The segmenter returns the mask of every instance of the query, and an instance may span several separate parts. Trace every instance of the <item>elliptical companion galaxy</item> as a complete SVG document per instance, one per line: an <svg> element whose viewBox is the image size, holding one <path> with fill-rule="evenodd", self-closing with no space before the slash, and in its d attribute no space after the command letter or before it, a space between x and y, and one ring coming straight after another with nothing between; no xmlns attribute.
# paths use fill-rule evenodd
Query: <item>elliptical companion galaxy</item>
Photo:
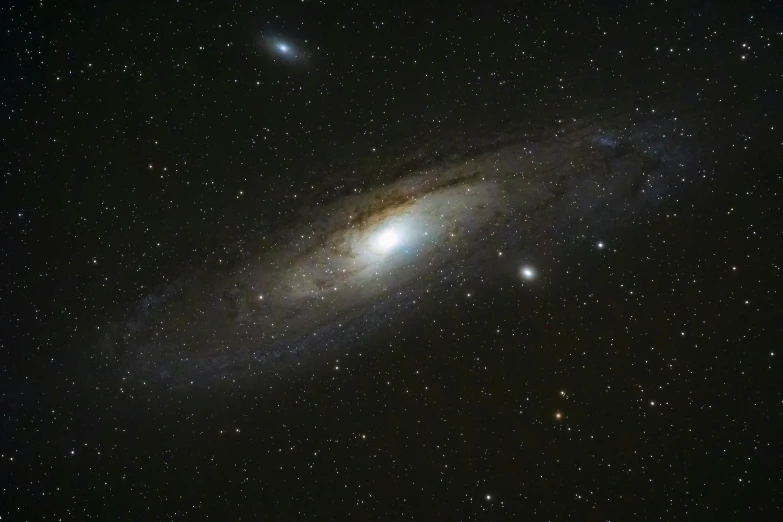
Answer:
<svg viewBox="0 0 783 522"><path fill-rule="evenodd" d="M488 143L445 159L432 158L427 167L412 171L401 169L388 184L339 198L329 205L306 213L305 218L277 230L274 244L251 242L243 258L232 266L183 275L176 282L149 295L124 316L113 321L99 344L124 377L163 381L174 385L260 377L274 362L291 361L355 343L386 325L434 302L457 283L508 277L528 286L541 283L541 270L524 262L547 244L567 245L578 228L591 224L595 230L632 225L634 217L674 191L682 165L690 156L688 134L681 118L666 117L637 123L615 118L558 125L545 129L501 133ZM275 371L285 368L286 362L275 364Z"/></svg>

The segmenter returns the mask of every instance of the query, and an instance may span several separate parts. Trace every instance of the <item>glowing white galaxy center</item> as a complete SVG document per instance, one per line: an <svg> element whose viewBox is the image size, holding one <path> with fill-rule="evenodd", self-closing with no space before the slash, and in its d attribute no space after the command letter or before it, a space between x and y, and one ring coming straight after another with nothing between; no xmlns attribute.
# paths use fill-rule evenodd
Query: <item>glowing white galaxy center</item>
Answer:
<svg viewBox="0 0 783 522"><path fill-rule="evenodd" d="M379 246L383 249L388 251L392 249L399 241L398 235L395 231L390 229L385 231L379 236L378 241Z"/></svg>

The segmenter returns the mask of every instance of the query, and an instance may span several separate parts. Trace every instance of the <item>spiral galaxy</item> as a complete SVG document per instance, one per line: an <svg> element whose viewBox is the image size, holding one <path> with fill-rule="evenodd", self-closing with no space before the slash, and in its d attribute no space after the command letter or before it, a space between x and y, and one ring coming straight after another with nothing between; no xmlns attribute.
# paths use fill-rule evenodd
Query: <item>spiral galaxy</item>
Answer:
<svg viewBox="0 0 783 522"><path fill-rule="evenodd" d="M678 176L691 154L686 126L673 116L638 122L608 117L591 122L577 121L541 129L500 133L487 143L444 157L429 158L421 168L399 168L387 183L341 197L320 208L304 209L301 220L278 227L274 241L253 241L232 267L195 271L150 294L110 325L100 345L125 376L174 383L205 383L262 375L273 362L288 361L358 342L382 326L424 307L457 281L467 282L505 277L536 281L538 268L519 264L548 243L565 246L581 230L605 230L620 226L632 226L634 218L675 192Z"/></svg>

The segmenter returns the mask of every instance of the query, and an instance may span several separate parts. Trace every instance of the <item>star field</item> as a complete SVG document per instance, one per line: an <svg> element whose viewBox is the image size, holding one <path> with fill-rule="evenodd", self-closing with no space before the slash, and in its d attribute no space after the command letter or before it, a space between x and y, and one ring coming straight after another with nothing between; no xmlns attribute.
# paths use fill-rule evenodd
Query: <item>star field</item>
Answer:
<svg viewBox="0 0 783 522"><path fill-rule="evenodd" d="M290 2L11 3L3 6L3 146L0 410L0 520L780 520L783 467L780 370L781 128L781 10L774 2L716 3L635 2L622 4L541 2L365 3L304 1Z"/></svg>

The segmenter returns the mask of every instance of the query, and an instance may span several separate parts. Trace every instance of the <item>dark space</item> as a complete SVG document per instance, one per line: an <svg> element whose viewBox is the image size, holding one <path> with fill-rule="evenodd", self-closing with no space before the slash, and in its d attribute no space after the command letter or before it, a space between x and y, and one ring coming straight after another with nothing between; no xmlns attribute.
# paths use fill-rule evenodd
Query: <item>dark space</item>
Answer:
<svg viewBox="0 0 783 522"><path fill-rule="evenodd" d="M11 2L2 11L2 279L0 283L0 520L780 520L783 497L781 297L783 14L777 2L345 2L341 1L167 2Z"/></svg>

